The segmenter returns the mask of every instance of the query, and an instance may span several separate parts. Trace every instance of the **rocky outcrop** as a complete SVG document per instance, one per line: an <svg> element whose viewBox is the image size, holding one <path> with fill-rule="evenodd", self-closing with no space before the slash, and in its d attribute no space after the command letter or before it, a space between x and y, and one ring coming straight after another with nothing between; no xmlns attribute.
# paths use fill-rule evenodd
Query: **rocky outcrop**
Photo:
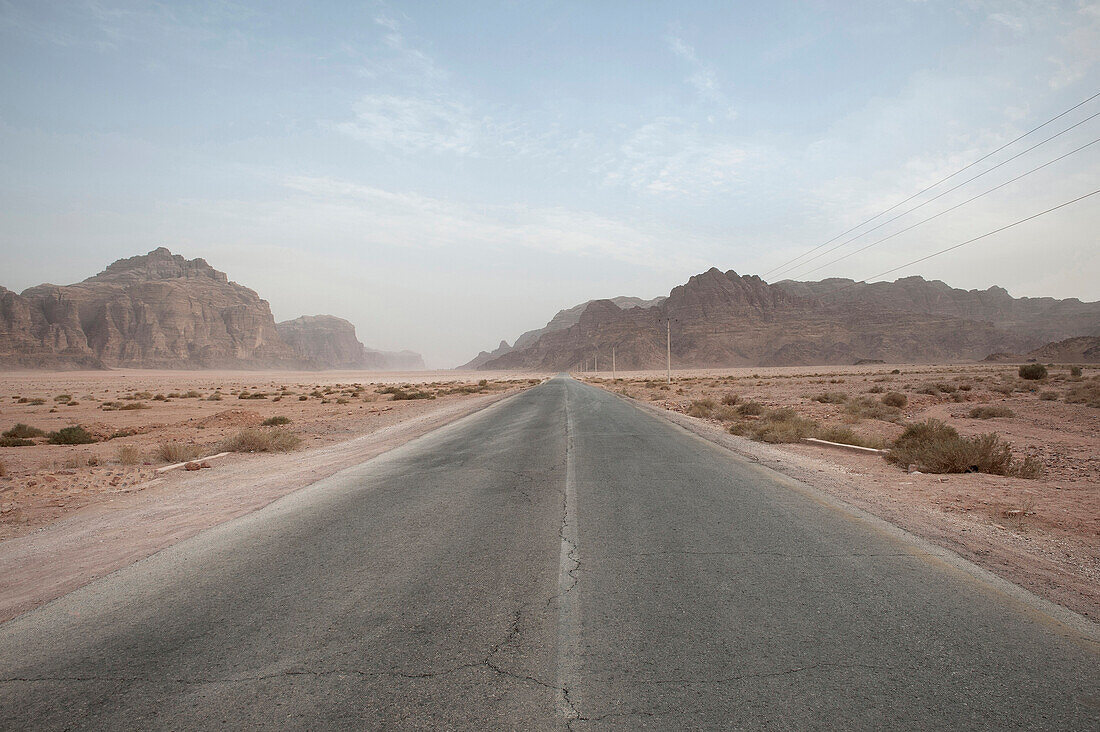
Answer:
<svg viewBox="0 0 1100 732"><path fill-rule="evenodd" d="M320 368L333 369L408 370L421 370L425 368L421 355L412 351L388 352L366 348L357 338L354 325L348 321L331 315L303 316L293 320L281 322L275 326L281 338L298 353Z"/></svg>
<svg viewBox="0 0 1100 732"><path fill-rule="evenodd" d="M1081 336L1063 340L1058 342L1049 343L1028 353L1027 358L1046 363L1100 363L1100 337L1094 336Z"/></svg>
<svg viewBox="0 0 1100 732"><path fill-rule="evenodd" d="M578 322L582 314L596 300L590 300L570 308L559 311L544 327L528 331L520 335L512 347L503 339L497 348L490 352L482 351L473 359L457 368L461 369L479 369L487 363L514 350L527 348L537 342L544 334L567 329ZM649 300L627 296L620 296L606 300L621 309L648 308L663 302L666 298L662 296Z"/></svg>
<svg viewBox="0 0 1100 732"><path fill-rule="evenodd" d="M359 362L389 369L391 363L421 363L417 354L390 354L361 347L349 323L352 345L341 342L331 345L322 361L314 360L312 349L321 347L315 342L301 352L279 335L268 303L253 290L233 282L202 259L187 259L162 247L143 255L118 260L96 275L73 285L42 284L19 294L0 288L0 365L9 368L317 368L339 358L339 348L358 346Z"/></svg>
<svg viewBox="0 0 1100 732"><path fill-rule="evenodd" d="M574 326L541 335L535 343L484 362L483 369L574 370L597 357L607 365L614 347L618 369L663 368L665 358L666 323L671 319L673 364L681 367L775 365L850 364L857 361L916 362L976 360L991 352L1023 352L1045 342L1044 334L1068 330L1090 333L1100 328L1100 304L1047 298L1014 300L998 288L975 294L915 278L841 290L842 284L800 283L769 284L757 277L712 269L673 289L668 299L649 308L622 310L609 301L593 301L584 308ZM891 295L891 284L897 284L896 297Z"/></svg>

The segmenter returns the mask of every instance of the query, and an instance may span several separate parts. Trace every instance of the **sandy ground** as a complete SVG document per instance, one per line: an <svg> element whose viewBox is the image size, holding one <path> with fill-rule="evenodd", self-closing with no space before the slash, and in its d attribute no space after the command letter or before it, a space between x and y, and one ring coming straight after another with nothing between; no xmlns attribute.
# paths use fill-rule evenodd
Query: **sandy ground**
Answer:
<svg viewBox="0 0 1100 732"><path fill-rule="evenodd" d="M288 493L364 461L541 381L541 377L498 375L480 385L483 374L402 375L354 374L366 388L344 405L331 395L299 401L296 394L279 399L230 400L230 392L265 387L271 392L289 384L291 390L304 393L357 382L345 374L284 374L113 372L103 373L3 375L0 382L26 395L80 392L80 405L50 413L51 405L7 407L1 416L4 430L17 421L52 429L74 423L87 424L99 414L97 405L133 391L180 392L201 388L223 390L222 402L172 398L167 402L151 401L152 409L107 412L110 430L136 430L137 435L84 446L40 445L0 449L9 471L1 481L4 539L0 544L0 623L214 525L251 512ZM137 466L120 466L111 457L120 442L150 453L164 440L193 440L213 451L220 436L273 415L290 416L289 427L306 439L302 448L286 454L233 454L210 462L210 470L157 472L163 460ZM370 386L416 383L439 394L436 399L398 400ZM441 393L466 386L460 393ZM84 394L95 391L98 401Z"/></svg>
<svg viewBox="0 0 1100 732"><path fill-rule="evenodd" d="M1100 620L1100 408L1064 401L1072 388L1097 382L1100 369L1086 366L1081 379L1070 378L1067 367L1055 367L1041 383L1018 379L1016 366L1003 364L891 365L845 367L760 368L674 372L671 387L664 383L665 372L605 374L576 374L584 379L626 396L743 455L813 485L949 549L1010 580L1094 620ZM708 398L718 401L727 393L737 394L739 402L753 400L768 408L789 407L826 425L846 426L864 438L889 442L903 430L903 423L934 417L945 421L965 435L996 432L1011 443L1015 454L1034 456L1043 465L1041 477L1033 480L982 474L933 475L907 472L877 456L806 444L768 445L728 433L729 421L686 416L693 400ZM813 396L836 391L850 398L879 398L887 391L903 392L909 401L895 422L855 417L841 404L814 402ZM970 410L979 405L1007 406L1014 416L985 419L969 418ZM929 384L947 386L927 395Z"/></svg>
<svg viewBox="0 0 1100 732"><path fill-rule="evenodd" d="M47 432L80 424L100 441L86 445L53 445L41 436L30 446L0 448L0 540L21 536L77 510L123 492L141 490L158 476L157 468L177 461L158 454L166 444L206 456L220 451L219 443L242 429L260 427L268 417L285 417L291 421L284 427L303 439L304 449L324 446L365 434L455 402L539 382L539 375L494 374L480 386L487 375L469 372L413 372L402 374L366 372L113 371L91 372L19 372L0 374L0 433L20 422ZM378 391L392 385L406 385L409 392L424 392L434 398L394 401L394 395Z"/></svg>

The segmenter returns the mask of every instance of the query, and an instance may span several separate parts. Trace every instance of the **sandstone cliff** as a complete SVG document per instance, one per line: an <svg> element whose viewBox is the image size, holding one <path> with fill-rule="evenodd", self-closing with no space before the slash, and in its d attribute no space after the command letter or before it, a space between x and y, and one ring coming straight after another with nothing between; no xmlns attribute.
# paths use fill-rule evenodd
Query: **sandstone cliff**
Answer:
<svg viewBox="0 0 1100 732"><path fill-rule="evenodd" d="M46 283L17 294L0 287L0 366L11 368L311 368L328 367L329 358L338 359L341 342L327 347L325 360L314 361L314 350L326 350L316 339L302 352L281 338L268 304L253 290L233 282L202 259L188 260L162 247L145 254L116 261L102 272L79 283L61 286ZM351 339L359 347L359 360L376 368L391 368L390 363L414 364L419 362L418 354L388 354L363 348L351 331Z"/></svg>
<svg viewBox="0 0 1100 732"><path fill-rule="evenodd" d="M346 320L330 315L303 316L293 320L281 322L275 326L281 338L297 352L320 368L333 369L411 370L420 370L425 368L421 355L411 351L389 352L366 348L357 338L354 325Z"/></svg>
<svg viewBox="0 0 1100 732"><path fill-rule="evenodd" d="M1100 329L1100 304L1047 298L1015 300L997 288L979 294L916 278L840 290L843 284L789 283L770 285L757 277L712 269L673 289L668 299L650 308L622 310L609 301L594 301L585 308L575 324L566 329L542 334L535 343L486 361L484 369L576 369L596 355L607 365L614 346L619 369L652 369L665 365L665 321L671 318L673 363L680 367L776 365L849 364L864 359L904 362L925 362L979 359L992 351L1023 352L1068 330L1086 334Z"/></svg>

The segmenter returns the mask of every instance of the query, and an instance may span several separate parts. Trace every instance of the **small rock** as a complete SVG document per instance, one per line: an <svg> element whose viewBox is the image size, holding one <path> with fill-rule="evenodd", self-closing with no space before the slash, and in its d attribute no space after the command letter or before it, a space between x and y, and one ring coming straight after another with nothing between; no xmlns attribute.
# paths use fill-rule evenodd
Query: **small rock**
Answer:
<svg viewBox="0 0 1100 732"><path fill-rule="evenodd" d="M1009 509L1002 511L1002 516L1006 517L1006 518L1022 516L1024 512L1019 509Z"/></svg>
<svg viewBox="0 0 1100 732"><path fill-rule="evenodd" d="M191 461L185 464L184 469L188 471L195 471L200 470L201 467L199 463Z"/></svg>
<svg viewBox="0 0 1100 732"><path fill-rule="evenodd" d="M207 469L212 468L211 464L209 462L205 461L201 463L199 467L203 469Z"/></svg>

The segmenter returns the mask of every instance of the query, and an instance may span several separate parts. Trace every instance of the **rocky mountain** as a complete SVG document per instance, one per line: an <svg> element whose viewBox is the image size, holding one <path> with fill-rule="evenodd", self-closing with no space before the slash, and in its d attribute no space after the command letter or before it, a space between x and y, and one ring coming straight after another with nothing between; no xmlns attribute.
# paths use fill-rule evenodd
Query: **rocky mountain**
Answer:
<svg viewBox="0 0 1100 732"><path fill-rule="evenodd" d="M276 327L280 337L298 353L320 367L330 369L408 370L421 370L426 368L420 354L411 351L387 352L367 348L357 338L354 325L346 320L330 315L302 316L296 319L277 323Z"/></svg>
<svg viewBox="0 0 1100 732"><path fill-rule="evenodd" d="M230 280L202 259L188 260L162 247L145 254L116 261L98 274L73 285L42 284L19 294L0 288L0 366L11 368L91 368L100 367L169 368L316 368L321 365L286 342L279 334L267 302L254 291Z"/></svg>
<svg viewBox="0 0 1100 732"><path fill-rule="evenodd" d="M489 361L504 355L515 349L524 349L534 344L544 334L569 328L578 322L581 315L595 300L590 300L570 308L559 311L544 327L528 331L520 335L512 347L503 339L497 348L490 352L482 351L475 358L458 368L463 369L478 369ZM603 301L612 303L621 309L641 308L645 309L662 302L667 298L661 296L649 300L627 296L620 296Z"/></svg>
<svg viewBox="0 0 1100 732"><path fill-rule="evenodd" d="M682 367L773 365L849 364L862 360L897 362L926 362L979 359L992 351L1023 352L1056 338L1100 332L1100 304L1068 300L1013 298L999 288L978 292L953 289L941 282L914 278L863 286L841 280L812 283L785 282L770 284L756 277L712 269L673 289L667 299L651 307L623 310L610 301L589 302L571 327L542 334L535 343L485 361L483 369L576 369L595 355L608 364L613 346L619 369L662 368L665 360L665 323L671 319L673 364Z"/></svg>
<svg viewBox="0 0 1100 732"><path fill-rule="evenodd" d="M1083 364L1084 363L1100 363L1100 337L1094 336L1080 336L1046 344L1025 354L1004 353L1000 352L991 354L982 360L988 361L1009 362L1015 363L1029 362Z"/></svg>

